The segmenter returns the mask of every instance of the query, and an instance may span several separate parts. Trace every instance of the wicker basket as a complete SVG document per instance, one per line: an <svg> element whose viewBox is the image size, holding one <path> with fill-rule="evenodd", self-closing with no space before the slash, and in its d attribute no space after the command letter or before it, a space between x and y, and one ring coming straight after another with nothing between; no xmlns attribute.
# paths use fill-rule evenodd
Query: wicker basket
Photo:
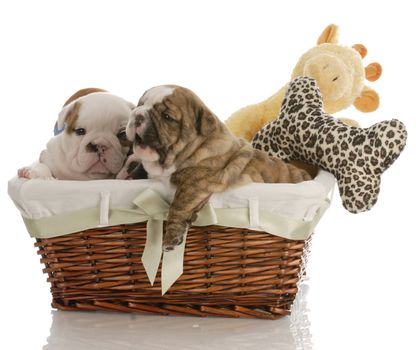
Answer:
<svg viewBox="0 0 416 350"><path fill-rule="evenodd" d="M48 274L53 298L52 306L61 310L100 310L143 313L147 314L240 317L275 319L290 313L290 308L298 289L298 284L304 272L310 239L303 241L295 241L274 236L264 232L220 226L193 227L189 230L184 257L184 273L163 297L160 288L160 277L157 278L153 287L149 283L146 273L140 260L146 240L146 223L133 224L91 229L54 238L38 239L35 244L45 266L44 272Z"/></svg>
<svg viewBox="0 0 416 350"><path fill-rule="evenodd" d="M310 236L329 204L329 197L335 181L333 175L321 171L314 180L297 184L252 184L213 195L209 203L199 211L197 219L189 230L185 243L172 252L161 255L163 227L174 191L156 180L121 181L117 180L77 181L27 181L16 178L9 180L9 194L21 213L29 234L37 239L36 246L44 264L53 297L52 306L62 310L101 310L145 313L149 314L242 317L273 319L289 314L303 275L309 249Z"/></svg>

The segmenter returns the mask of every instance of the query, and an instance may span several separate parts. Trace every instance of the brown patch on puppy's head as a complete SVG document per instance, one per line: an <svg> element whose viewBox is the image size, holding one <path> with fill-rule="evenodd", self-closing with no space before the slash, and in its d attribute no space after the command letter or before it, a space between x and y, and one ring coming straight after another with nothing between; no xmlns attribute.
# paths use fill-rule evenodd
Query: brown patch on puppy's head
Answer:
<svg viewBox="0 0 416 350"><path fill-rule="evenodd" d="M87 95L91 93L100 92L107 92L106 90L98 88L86 88L80 90L75 93L64 103L63 107L64 107L72 102L77 99L83 96Z"/></svg>
<svg viewBox="0 0 416 350"><path fill-rule="evenodd" d="M63 131L68 134L72 133L74 130L75 125L78 118L78 114L81 107L81 103L80 102L76 102L72 104L72 105L64 107L62 111L60 113L57 121L55 124L55 130L59 129L59 134Z"/></svg>
<svg viewBox="0 0 416 350"><path fill-rule="evenodd" d="M68 111L65 116L64 122L66 123L65 132L69 134L70 133L74 132L75 127L78 116L79 110L81 106L81 103L77 102L75 102L71 108Z"/></svg>

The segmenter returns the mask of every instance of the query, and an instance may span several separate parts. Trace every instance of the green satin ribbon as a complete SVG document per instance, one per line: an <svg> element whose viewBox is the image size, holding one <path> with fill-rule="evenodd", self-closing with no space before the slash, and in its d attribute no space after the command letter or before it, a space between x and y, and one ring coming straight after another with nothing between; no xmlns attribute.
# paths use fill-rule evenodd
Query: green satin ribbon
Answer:
<svg viewBox="0 0 416 350"><path fill-rule="evenodd" d="M153 191L148 189L139 194L133 201L134 204L146 214L148 218L147 223L146 245L141 258L143 264L149 280L152 286L153 286L156 276L160 260L162 256L163 224L163 220L165 220L169 209L169 204Z"/></svg>
<svg viewBox="0 0 416 350"><path fill-rule="evenodd" d="M108 226L142 222L147 221L147 234L145 247L141 259L150 282L153 286L161 259L162 261L162 271L161 282L163 295L183 273L183 264L186 236L182 244L177 247L172 251L164 252L162 257L163 223L167 216L170 205L157 193L150 189L146 189L135 198L133 202L137 208L133 209L109 209L108 218ZM98 208L84 210L37 219L23 218L30 235L37 238L51 238L100 226L100 212ZM312 232L329 205L330 200L326 199L310 221L299 220L265 211L259 211L259 229L276 236L296 240L303 240L308 238ZM198 214L197 220L192 224L198 226L217 225L244 228L250 228L250 208L223 208L215 209L208 203Z"/></svg>
<svg viewBox="0 0 416 350"><path fill-rule="evenodd" d="M166 220L170 205L160 196L152 190L148 189L137 196L133 203L140 209L148 215L146 244L141 259L152 287L155 280L162 255L163 227L163 220ZM168 252L163 252L161 284L163 296L166 292L183 273L183 264L186 236L185 236L183 242L173 250ZM217 223L216 215L211 205L206 205L198 214L198 218L194 224L198 226L205 226Z"/></svg>

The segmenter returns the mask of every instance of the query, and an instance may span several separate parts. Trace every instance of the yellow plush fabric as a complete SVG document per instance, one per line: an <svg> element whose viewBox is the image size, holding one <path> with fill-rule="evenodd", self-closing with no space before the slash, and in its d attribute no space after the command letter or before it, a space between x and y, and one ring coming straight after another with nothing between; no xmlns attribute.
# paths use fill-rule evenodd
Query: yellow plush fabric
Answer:
<svg viewBox="0 0 416 350"><path fill-rule="evenodd" d="M244 107L229 117L225 122L228 127L236 136L241 137L249 141L251 141L255 134L265 125L272 120L276 118L286 91L286 87L281 89L276 93L263 102Z"/></svg>

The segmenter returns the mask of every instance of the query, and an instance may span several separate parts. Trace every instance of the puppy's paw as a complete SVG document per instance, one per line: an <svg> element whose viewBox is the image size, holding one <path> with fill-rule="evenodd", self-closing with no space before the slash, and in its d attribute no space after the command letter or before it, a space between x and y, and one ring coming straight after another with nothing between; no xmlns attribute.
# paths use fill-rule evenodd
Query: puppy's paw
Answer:
<svg viewBox="0 0 416 350"><path fill-rule="evenodd" d="M143 179L147 178L147 174L144 170L140 160L134 155L130 155L127 159L124 166L123 167L118 174L117 173L116 179L124 180L137 179Z"/></svg>
<svg viewBox="0 0 416 350"><path fill-rule="evenodd" d="M50 180L55 178L52 175L51 170L45 165L37 162L27 167L23 167L18 170L18 178L35 179L39 179Z"/></svg>
<svg viewBox="0 0 416 350"><path fill-rule="evenodd" d="M121 180L126 180L131 179L130 174L128 172L126 167L123 167L118 174L117 173L116 179Z"/></svg>
<svg viewBox="0 0 416 350"><path fill-rule="evenodd" d="M163 251L166 252L174 250L176 246L179 246L183 241L183 236L179 237L174 237L168 240L164 240L163 247Z"/></svg>
<svg viewBox="0 0 416 350"><path fill-rule="evenodd" d="M18 169L18 176L19 178L23 178L30 179L37 178L39 177L37 173L30 167L25 167Z"/></svg>
<svg viewBox="0 0 416 350"><path fill-rule="evenodd" d="M183 225L174 223L171 223L167 228L163 240L163 251L168 252L168 251L172 251L175 247L183 243L184 237L187 227Z"/></svg>

